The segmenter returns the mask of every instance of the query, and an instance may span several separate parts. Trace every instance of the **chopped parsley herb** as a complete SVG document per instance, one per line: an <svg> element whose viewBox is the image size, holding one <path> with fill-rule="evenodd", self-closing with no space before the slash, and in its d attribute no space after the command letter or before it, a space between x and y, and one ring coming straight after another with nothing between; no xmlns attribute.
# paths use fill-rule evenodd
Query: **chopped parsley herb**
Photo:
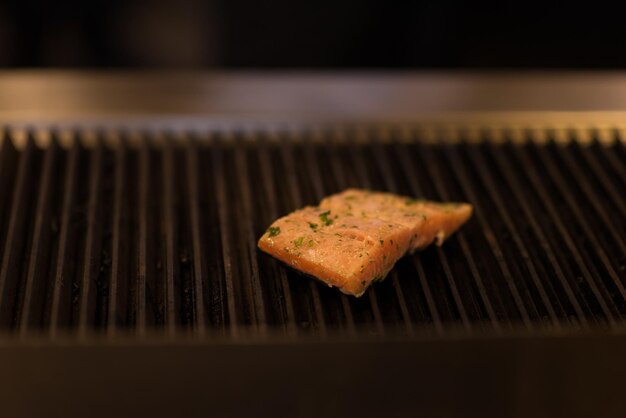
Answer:
<svg viewBox="0 0 626 418"><path fill-rule="evenodd" d="M309 227L314 231L316 231L318 227L318 224L314 223L309 223Z"/></svg>
<svg viewBox="0 0 626 418"><path fill-rule="evenodd" d="M322 213L319 216L323 224L327 226L331 225L333 222L333 220L328 218L329 213L330 215L330 210Z"/></svg>
<svg viewBox="0 0 626 418"><path fill-rule="evenodd" d="M341 237L343 236L339 233L338 233L333 234L339 237Z"/></svg>
<svg viewBox="0 0 626 418"><path fill-rule="evenodd" d="M350 196L346 196L345 199L346 200L353 200L357 198L357 196L353 195L348 195Z"/></svg>
<svg viewBox="0 0 626 418"><path fill-rule="evenodd" d="M412 205L418 203L423 202L423 199L420 199L410 198L405 200L405 204L408 206L408 205Z"/></svg>
<svg viewBox="0 0 626 418"><path fill-rule="evenodd" d="M459 207L460 205L460 203L450 202L451 203L446 203L442 205L442 208L445 210L443 211L449 212Z"/></svg>
<svg viewBox="0 0 626 418"><path fill-rule="evenodd" d="M295 240L294 239L294 244L296 247L300 247L302 245L304 238L302 235L301 237L300 237Z"/></svg>
<svg viewBox="0 0 626 418"><path fill-rule="evenodd" d="M268 227L269 237L273 237L279 235L281 231L280 232L280 227Z"/></svg>
<svg viewBox="0 0 626 418"><path fill-rule="evenodd" d="M315 245L315 241L313 240L309 240L308 242L308 246L311 247L313 247Z"/></svg>

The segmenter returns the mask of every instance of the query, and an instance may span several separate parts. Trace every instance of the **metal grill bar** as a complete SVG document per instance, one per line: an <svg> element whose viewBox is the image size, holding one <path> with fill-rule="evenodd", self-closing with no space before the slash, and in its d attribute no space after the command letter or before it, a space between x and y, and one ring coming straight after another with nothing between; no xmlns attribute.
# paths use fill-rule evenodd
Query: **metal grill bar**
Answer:
<svg viewBox="0 0 626 418"><path fill-rule="evenodd" d="M265 332L267 328L265 306L261 284L259 278L259 270L256 247L256 239L252 223L251 180L248 171L248 165L245 154L246 149L244 144L240 143L235 152L235 166L240 189L241 217L239 224L244 228L240 230L238 235L245 238L246 243L242 246L246 255L246 261L245 265L248 266L244 279L251 294L250 299L255 308L252 309L253 317L253 321L258 325L260 332Z"/></svg>
<svg viewBox="0 0 626 418"><path fill-rule="evenodd" d="M0 145L0 254L3 254L6 241L6 235L8 228L10 209L10 204L15 182L15 174L16 168L19 158L19 154L9 136L9 132L0 131L1 138Z"/></svg>
<svg viewBox="0 0 626 418"><path fill-rule="evenodd" d="M53 238L51 233L49 233L52 214L55 207L54 198L54 175L59 163L59 156L60 152L57 141L53 138L45 154L41 178L41 185L35 211L35 223L33 235L33 241L30 252L25 285L24 298L21 311L21 318L19 322L20 332L24 335L33 329L41 326L42 313L44 306L48 275L47 270L51 242Z"/></svg>
<svg viewBox="0 0 626 418"><path fill-rule="evenodd" d="M117 131L95 136L78 130L68 148L60 145L56 134L40 149L29 134L18 150L13 147L13 133L5 135L0 154L0 330L25 337L43 328L53 337L69 331L84 336L97 332L120 336L122 330L144 335L156 329L172 335L186 331L207 336L221 331L235 337L249 331L269 335L274 328L292 337L308 334L323 337L338 332L353 335L387 335L398 329L404 334L445 335L450 329L498 333L522 326L530 330L623 326L626 313L626 238L624 205L626 155L621 142L581 145L575 141L561 144L531 142L538 132L528 132L530 142L500 142L489 132L479 132L480 142L425 141L420 131L287 131L275 137L265 132L172 135L148 131L136 137ZM432 199L469 201L475 205L475 217L443 245L400 259L387 280L373 286L361 299L354 299L306 278L256 249L256 240L273 219L348 187L363 187Z"/></svg>
<svg viewBox="0 0 626 418"><path fill-rule="evenodd" d="M174 194L175 173L174 160L174 151L171 139L168 137L163 140L163 150L162 155L163 173L162 180L163 184L162 217L162 233L164 234L165 250L164 262L165 278L164 289L165 299L164 318L168 332L172 334L176 331L177 325L182 322L180 315L181 304L180 287L178 282L179 274L176 251L177 251L177 235L176 222L177 216L174 204L175 199Z"/></svg>
<svg viewBox="0 0 626 418"><path fill-rule="evenodd" d="M194 314L195 330L200 334L204 333L206 328L205 319L205 315L203 283L203 278L207 276L203 256L203 244L201 224L200 203L200 194L204 192L200 190L198 178L199 174L199 163L197 142L195 138L190 138L186 151L186 174L188 191L187 191L189 211L189 215L191 222L191 230L193 253L194 307L195 305Z"/></svg>
<svg viewBox="0 0 626 418"><path fill-rule="evenodd" d="M115 333L118 327L124 324L128 317L127 305L126 300L129 290L127 274L128 270L126 263L131 238L128 232L129 219L126 210L127 205L126 198L128 194L126 183L128 159L128 150L127 145L122 139L115 153L113 208L111 264L111 274L108 297L107 328L110 334Z"/></svg>
<svg viewBox="0 0 626 418"><path fill-rule="evenodd" d="M100 197L104 155L104 145L99 137L91 156L89 178L89 195L87 207L87 227L84 251L83 268L80 287L79 324L80 333L84 334L95 325L96 297L95 280L98 276L98 271L100 264L102 237L102 202Z"/></svg>
<svg viewBox="0 0 626 418"><path fill-rule="evenodd" d="M0 269L0 328L12 328L15 324L16 306L20 298L22 277L25 270L25 264L23 260L23 253L28 251L29 223L32 223L27 215L31 206L37 186L38 170L38 157L33 138L29 134L25 150L22 153L19 164L6 236L2 263Z"/></svg>
<svg viewBox="0 0 626 418"><path fill-rule="evenodd" d="M75 138L67 160L67 166L62 186L64 192L61 214L60 232L55 272L51 306L49 315L50 319L49 323L51 334L55 335L61 327L67 326L69 321L71 306L71 275L73 270L72 261L75 252L73 218L73 208L76 197L79 172L79 161L81 153L79 140Z"/></svg>
<svg viewBox="0 0 626 418"><path fill-rule="evenodd" d="M148 325L147 280L148 275L152 273L149 269L148 240L149 240L148 233L149 226L148 222L149 210L150 188L150 151L148 142L146 138L142 138L139 154L139 174L138 178L139 204L139 213L138 220L139 224L138 245L138 271L137 282L136 303L137 311L135 316L137 329L140 335L145 334Z"/></svg>
<svg viewBox="0 0 626 418"><path fill-rule="evenodd" d="M236 297L234 293L234 289L231 252L231 245L228 230L229 222L229 218L225 180L227 175L224 169L224 165L222 161L222 145L218 142L213 142L212 161L213 178L215 182L216 202L218 212L223 264L226 297L227 301L226 305L228 310L228 324L230 332L232 336L237 336L239 327L236 303Z"/></svg>

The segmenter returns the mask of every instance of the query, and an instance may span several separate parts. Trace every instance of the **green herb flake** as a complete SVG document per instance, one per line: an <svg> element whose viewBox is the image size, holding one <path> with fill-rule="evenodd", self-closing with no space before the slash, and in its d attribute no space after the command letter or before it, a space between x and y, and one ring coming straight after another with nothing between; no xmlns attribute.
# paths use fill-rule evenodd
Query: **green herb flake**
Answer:
<svg viewBox="0 0 626 418"><path fill-rule="evenodd" d="M343 199L348 200L354 200L358 197L355 195L350 195L348 196L347 196Z"/></svg>
<svg viewBox="0 0 626 418"><path fill-rule="evenodd" d="M302 235L301 237L300 237L293 241L295 246L298 247L300 247L302 245L304 238Z"/></svg>
<svg viewBox="0 0 626 418"><path fill-rule="evenodd" d="M423 199L420 199L410 198L405 200L405 203L407 206L422 202L423 202Z"/></svg>
<svg viewBox="0 0 626 418"><path fill-rule="evenodd" d="M314 223L309 223L309 227L314 231L316 231L318 227L318 224Z"/></svg>
<svg viewBox="0 0 626 418"><path fill-rule="evenodd" d="M334 221L333 220L328 218L328 217L330 214L330 210L322 213L319 216L323 224L327 226L331 225Z"/></svg>
<svg viewBox="0 0 626 418"><path fill-rule="evenodd" d="M442 204L442 207L445 212L449 212L454 210L460 207L461 203L451 202L449 203Z"/></svg>
<svg viewBox="0 0 626 418"><path fill-rule="evenodd" d="M315 245L315 241L313 240L309 240L308 242L308 246L311 247L313 247Z"/></svg>
<svg viewBox="0 0 626 418"><path fill-rule="evenodd" d="M280 227L268 227L269 237L273 237L279 235L281 231L280 228Z"/></svg>

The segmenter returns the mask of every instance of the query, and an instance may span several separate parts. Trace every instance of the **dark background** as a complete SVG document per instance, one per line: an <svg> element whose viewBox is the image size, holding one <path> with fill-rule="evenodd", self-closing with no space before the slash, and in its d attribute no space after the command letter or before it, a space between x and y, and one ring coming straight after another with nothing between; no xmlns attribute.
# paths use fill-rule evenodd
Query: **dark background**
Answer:
<svg viewBox="0 0 626 418"><path fill-rule="evenodd" d="M455 0L402 2L357 0L309 1L279 0L275 1L211 0L148 1L144 0L75 0L63 2L36 0L0 1L0 67L75 67L224 68L572 68L626 68L626 9L625 5L588 2L577 5L572 2L526 2L522 1L476 2Z"/></svg>

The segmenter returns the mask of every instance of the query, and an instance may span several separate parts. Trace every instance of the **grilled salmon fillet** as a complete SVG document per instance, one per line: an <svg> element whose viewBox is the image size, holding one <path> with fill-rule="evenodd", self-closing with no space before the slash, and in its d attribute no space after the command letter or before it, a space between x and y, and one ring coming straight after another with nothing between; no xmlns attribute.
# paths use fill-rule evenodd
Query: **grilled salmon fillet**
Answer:
<svg viewBox="0 0 626 418"><path fill-rule="evenodd" d="M330 286L335 286L344 293L360 297L372 283L384 279L397 260L406 254L424 248L434 242L439 245L471 217L472 206L465 203L439 203L386 193L355 189L350 189L323 199L317 207L309 206L291 213L275 221L260 239L258 245L260 249L286 263L294 268L317 278Z"/></svg>

